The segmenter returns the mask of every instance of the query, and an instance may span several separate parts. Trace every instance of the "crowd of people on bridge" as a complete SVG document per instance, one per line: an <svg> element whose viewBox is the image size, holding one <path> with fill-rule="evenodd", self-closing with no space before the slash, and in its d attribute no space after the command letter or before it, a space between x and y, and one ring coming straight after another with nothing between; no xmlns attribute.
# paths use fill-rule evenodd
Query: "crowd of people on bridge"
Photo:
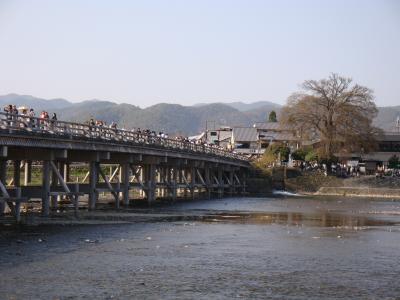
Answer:
<svg viewBox="0 0 400 300"><path fill-rule="evenodd" d="M216 150L222 150L226 151L226 149L214 144L209 144L202 140L190 139L186 136L175 136L174 138L170 138L169 134L163 131L156 132L155 130L136 128L129 130L123 128L119 128L117 123L113 121L108 125L104 120L97 120L94 118L90 118L86 123L92 136L110 138L118 138L128 136L134 136L136 140L146 143L158 143L164 145L168 142L172 144L177 142L185 148L191 149L194 147L205 149L207 147ZM57 114L53 112L51 118L48 112L44 110L37 117L34 109L23 106L18 108L14 105L11 104L4 107L3 122L12 127L46 130L59 133L59 131L63 133L67 131L66 123L61 125L57 124Z"/></svg>
<svg viewBox="0 0 400 300"><path fill-rule="evenodd" d="M57 119L57 114L53 113L51 119L48 112L44 110L42 110L38 118L36 118L36 114L33 108L28 108L23 106L18 108L14 105L10 104L6 106L3 109L6 114L7 125L12 126L27 128L27 127L32 128L50 129Z"/></svg>

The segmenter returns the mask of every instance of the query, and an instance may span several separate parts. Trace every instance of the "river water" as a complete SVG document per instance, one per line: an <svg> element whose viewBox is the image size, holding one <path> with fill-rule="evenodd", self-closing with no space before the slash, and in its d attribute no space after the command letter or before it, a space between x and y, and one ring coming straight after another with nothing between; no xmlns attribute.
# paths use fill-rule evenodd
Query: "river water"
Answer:
<svg viewBox="0 0 400 300"><path fill-rule="evenodd" d="M107 225L43 226L18 229L1 226L0 247L0 299L232 299L236 298L253 299L400 299L400 202L385 200L330 198L293 198L230 198L173 204L142 212L186 215L184 222L181 218L156 221Z"/></svg>

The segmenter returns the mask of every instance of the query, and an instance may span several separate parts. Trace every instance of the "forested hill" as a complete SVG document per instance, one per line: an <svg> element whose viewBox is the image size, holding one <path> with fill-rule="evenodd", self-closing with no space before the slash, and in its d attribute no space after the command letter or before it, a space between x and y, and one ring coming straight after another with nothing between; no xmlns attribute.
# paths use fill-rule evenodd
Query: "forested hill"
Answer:
<svg viewBox="0 0 400 300"><path fill-rule="evenodd" d="M104 120L109 124L113 121L121 127L129 129L134 128L150 128L157 131L162 130L167 132L188 135L195 134L205 129L207 121L209 127L216 125L239 126L250 126L256 122L265 121L271 109L277 111L279 116L280 104L264 101L259 101L248 104L240 102L224 103L200 104L192 106L186 106L162 103L143 109L137 106L129 104L117 104L110 101L90 100L77 103L72 103L64 99L56 99L48 100L24 95L11 94L0 97L0 105L14 104L18 106L33 107L38 115L41 110L46 110L50 113L56 112L60 120L84 122L92 118ZM393 129L397 117L400 113L400 106L384 107L379 109L379 114L375 121L377 125L386 130Z"/></svg>

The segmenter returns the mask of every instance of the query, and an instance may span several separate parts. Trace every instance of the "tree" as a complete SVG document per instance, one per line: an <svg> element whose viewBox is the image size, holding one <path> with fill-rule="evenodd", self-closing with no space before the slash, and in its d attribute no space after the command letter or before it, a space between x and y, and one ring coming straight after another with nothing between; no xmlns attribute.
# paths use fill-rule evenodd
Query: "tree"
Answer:
<svg viewBox="0 0 400 300"><path fill-rule="evenodd" d="M318 141L317 154L320 159L332 159L336 153L345 152L357 152L362 151L367 152L373 149L376 145L375 136L381 131L372 125L372 120L377 114L377 109L374 102L373 91L366 87L361 86L357 84L352 85L352 79L341 77L336 74L331 74L329 78L320 80L307 80L302 84L303 91L291 95L288 100L282 111L282 122L296 128L303 139Z"/></svg>
<svg viewBox="0 0 400 300"><path fill-rule="evenodd" d="M289 148L285 145L281 143L271 143L266 149L262 157L261 158L261 163L265 165L269 165L278 161L278 160L283 161L288 161L290 152L290 148Z"/></svg>
<svg viewBox="0 0 400 300"><path fill-rule="evenodd" d="M318 161L318 157L316 153L315 152L311 150L311 151L308 152L305 156L305 161L310 162L314 161Z"/></svg>
<svg viewBox="0 0 400 300"><path fill-rule="evenodd" d="M273 109L269 114L269 116L268 121L271 122L277 122L277 118L276 113Z"/></svg>
<svg viewBox="0 0 400 300"><path fill-rule="evenodd" d="M400 167L400 161L398 156L396 155L394 155L390 157L388 161L389 168L396 169Z"/></svg>
<svg viewBox="0 0 400 300"><path fill-rule="evenodd" d="M301 148L299 149L298 149L293 152L292 152L291 156L293 160L305 161L305 157L309 151L306 150L308 149Z"/></svg>

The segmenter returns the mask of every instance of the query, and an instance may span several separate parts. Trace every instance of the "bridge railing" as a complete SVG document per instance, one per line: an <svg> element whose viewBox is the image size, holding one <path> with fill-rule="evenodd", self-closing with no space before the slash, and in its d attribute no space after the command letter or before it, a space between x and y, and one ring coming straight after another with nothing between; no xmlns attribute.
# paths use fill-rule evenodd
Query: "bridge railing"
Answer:
<svg viewBox="0 0 400 300"><path fill-rule="evenodd" d="M177 139L164 138L151 134L147 134L140 132L121 129L116 129L103 126L95 126L86 124L33 117L25 115L15 114L0 112L0 130L11 133L18 132L29 132L45 134L53 137L68 138L75 138L90 139L105 142L121 142L129 144L142 145L147 145L155 147L160 147L185 151L202 153L242 160L247 160L244 156L213 146L193 143Z"/></svg>

